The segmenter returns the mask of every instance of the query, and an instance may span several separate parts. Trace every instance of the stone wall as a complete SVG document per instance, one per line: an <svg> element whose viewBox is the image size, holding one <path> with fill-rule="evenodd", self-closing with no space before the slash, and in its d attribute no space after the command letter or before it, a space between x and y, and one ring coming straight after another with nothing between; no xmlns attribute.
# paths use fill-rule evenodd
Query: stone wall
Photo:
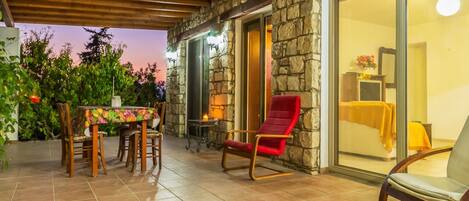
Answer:
<svg viewBox="0 0 469 201"><path fill-rule="evenodd" d="M319 112L320 72L320 0L273 0L272 4L273 37L272 90L273 94L291 94L301 96L302 106L301 117L293 133L294 138L288 142L287 151L277 161L284 165L310 173L316 173L319 168L319 122L320 116ZM245 2L245 0L213 0L210 8L202 8L200 12L193 15L168 31L168 45L169 51L177 51L179 56L176 62L168 65L167 85L169 110L166 125L168 134L181 136L185 134L185 92L186 88L185 75L185 45L187 41L178 37L183 33L191 30L200 25ZM242 41L234 41L234 20L224 21L222 31L223 43L218 48L210 47L209 81L210 85L210 115L221 120L221 126L216 132L223 133L234 128L234 118L241 118L234 116L234 109L235 84L242 84L235 81L234 44Z"/></svg>
<svg viewBox="0 0 469 201"><path fill-rule="evenodd" d="M216 130L212 130L223 137L226 132L234 129L235 97L235 66L234 62L235 58L234 51L234 25L233 21L228 21L223 24L222 32L220 34L223 39L223 43L219 44L217 48L211 46L210 51L209 78L210 86L209 88L210 92L209 111L211 116L221 120L220 125Z"/></svg>
<svg viewBox="0 0 469 201"><path fill-rule="evenodd" d="M216 19L221 14L230 9L239 5L247 0L213 0L210 7L201 8L201 10L168 31L168 51L173 52L178 52L177 62L168 62L167 81L167 97L168 111L166 124L165 128L166 134L175 135L181 137L185 135L186 129L185 125L186 109L186 79L185 75L186 63L186 46L187 40L179 37L184 33L212 19ZM213 132L223 133L234 128L234 68L234 24L231 20L222 23L222 29L221 34L224 39L224 43L217 49L213 47L210 50L209 72L210 84L210 106L209 108L210 116L220 119L220 126Z"/></svg>
<svg viewBox="0 0 469 201"><path fill-rule="evenodd" d="M177 53L177 61L168 61L167 68L167 78L166 82L167 92L166 99L167 105L167 109L165 125L165 133L168 134L183 137L185 133L186 104L186 71L185 67L186 61L186 43L179 43L176 49L169 51L173 51Z"/></svg>
<svg viewBox="0 0 469 201"><path fill-rule="evenodd" d="M320 117L320 48L320 0L273 0L273 10L272 14L273 30L273 46L272 55L273 59L272 68L273 84L272 88L274 94L284 94L297 95L301 96L301 116L299 122L294 130L294 136L293 140L288 141L287 152L279 158L285 165L295 167L308 172L317 172L319 167Z"/></svg>

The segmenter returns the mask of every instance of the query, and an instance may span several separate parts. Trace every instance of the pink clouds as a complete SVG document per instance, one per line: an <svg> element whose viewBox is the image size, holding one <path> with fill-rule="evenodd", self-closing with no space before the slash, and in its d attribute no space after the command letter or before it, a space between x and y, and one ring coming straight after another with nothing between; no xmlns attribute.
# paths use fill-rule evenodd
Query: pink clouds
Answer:
<svg viewBox="0 0 469 201"><path fill-rule="evenodd" d="M122 58L122 63L131 62L135 68L141 68L146 67L148 63L152 63L156 62L160 71L158 74L158 80L165 80L166 68L165 56L166 46L166 31L122 29L117 29L111 28L110 33L114 35L113 40L113 45L123 44L127 45ZM54 33L52 44L54 52L58 53L64 44L70 43L72 47L72 55L75 63L79 63L79 56L76 54L84 49L84 43L89 39L89 34L84 31L82 27L74 26L39 25L27 24L17 24L17 27L21 29L22 36L20 37L25 38L24 33L28 32L31 30L40 30L49 27Z"/></svg>

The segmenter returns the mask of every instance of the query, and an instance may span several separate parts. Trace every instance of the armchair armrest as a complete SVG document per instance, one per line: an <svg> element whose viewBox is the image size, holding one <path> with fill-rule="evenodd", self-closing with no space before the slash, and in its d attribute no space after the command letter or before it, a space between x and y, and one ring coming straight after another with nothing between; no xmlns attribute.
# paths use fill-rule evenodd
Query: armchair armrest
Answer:
<svg viewBox="0 0 469 201"><path fill-rule="evenodd" d="M290 139L294 137L290 135L285 135L281 134L283 135L275 134L258 134L257 133L256 138L260 139L261 138L281 138Z"/></svg>
<svg viewBox="0 0 469 201"><path fill-rule="evenodd" d="M426 151L421 152L413 155L407 158L399 163L392 169L388 175L388 176L394 173L397 173L402 172L410 165L421 159L434 155L452 151L453 147L440 147L442 148L438 148Z"/></svg>
<svg viewBox="0 0 469 201"><path fill-rule="evenodd" d="M464 194L461 199L461 201L469 201L469 190L467 190Z"/></svg>
<svg viewBox="0 0 469 201"><path fill-rule="evenodd" d="M230 130L232 131L228 131L226 137L225 135L225 140L230 140L228 139L232 138L233 134L235 133L239 133L254 134L258 132L254 130Z"/></svg>

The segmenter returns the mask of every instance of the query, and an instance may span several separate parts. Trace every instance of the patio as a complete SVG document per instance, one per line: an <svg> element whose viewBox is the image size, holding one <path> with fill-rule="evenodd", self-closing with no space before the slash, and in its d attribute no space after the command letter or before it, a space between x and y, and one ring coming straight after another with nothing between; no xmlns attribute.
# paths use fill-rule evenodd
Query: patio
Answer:
<svg viewBox="0 0 469 201"><path fill-rule="evenodd" d="M337 175L323 174L319 176L313 176L298 172L292 176L282 177L254 182L250 180L246 170L231 171L227 173L222 172L220 165L221 152L204 149L199 153L193 153L184 149L185 142L181 139L171 136L165 136L163 148L163 169L158 173L158 168L147 172L144 176L137 172L133 175L125 167L125 163L116 161L118 138L114 137L107 137L105 143L105 152L108 163L108 175L103 175L101 171L97 178L89 177L91 169L84 164L77 166L76 176L70 179L65 172L65 167L60 167L60 141L50 141L15 143L8 145L8 152L11 159L9 168L5 171L0 173L0 201L41 200L67 201L74 200L98 200L102 201L111 200L139 200L143 201L158 200L202 200L206 201L217 200L312 200L320 201L331 200L347 200L352 201L377 199L379 190L377 185L361 183L344 178ZM243 162L248 163L247 159L239 159L229 161L235 163ZM261 173L267 170L257 169ZM152 169L149 162L148 169Z"/></svg>

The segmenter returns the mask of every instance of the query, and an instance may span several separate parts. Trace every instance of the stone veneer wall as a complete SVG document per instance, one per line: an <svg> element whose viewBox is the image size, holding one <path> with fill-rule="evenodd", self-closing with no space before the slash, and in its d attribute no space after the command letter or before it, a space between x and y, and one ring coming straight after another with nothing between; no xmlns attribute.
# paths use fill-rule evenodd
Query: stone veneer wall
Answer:
<svg viewBox="0 0 469 201"><path fill-rule="evenodd" d="M185 67L186 61L186 43L179 43L176 47L178 58L176 61L169 61L167 65L167 78L166 83L167 91L166 100L167 104L167 108L165 124L165 133L167 134L176 135L180 137L183 137L185 133L186 103L186 71Z"/></svg>
<svg viewBox="0 0 469 201"><path fill-rule="evenodd" d="M179 35L196 27L201 24L217 17L226 11L245 2L247 0L213 0L210 7L201 8L201 10L168 31L168 51L174 52L178 52L178 57L177 62L168 62L167 81L167 98L168 108L167 119L165 127L165 132L171 135L184 136L186 131L185 123L186 113L186 84L185 69L186 55L185 53L187 40L179 38ZM219 128L216 132L224 133L234 128L234 93L235 89L234 84L234 24L231 20L223 23L223 32L224 44L218 50L214 48L210 48L209 74L210 82L210 105L209 109L210 115L221 120Z"/></svg>
<svg viewBox="0 0 469 201"><path fill-rule="evenodd" d="M317 172L319 168L320 122L320 59L321 55L320 36L320 10L321 0L273 0L273 10L272 14L273 30L273 46L272 55L273 59L272 68L273 84L272 88L274 94L288 94L301 96L301 116L299 122L294 130L294 139L288 141L287 152L279 158L286 165L295 167L308 172Z"/></svg>
<svg viewBox="0 0 469 201"><path fill-rule="evenodd" d="M288 142L287 151L277 161L284 165L310 173L316 173L319 168L319 124L320 116L319 112L320 68L320 0L273 0L272 4L273 38L272 89L274 94L291 94L301 96L302 106L301 117L293 133L294 138ZM186 99L185 64L186 58L185 47L187 41L177 38L180 34L190 30L205 22L218 16L224 12L245 2L247 0L212 0L211 8L202 8L200 11L168 31L168 51L177 51L179 56L176 62L168 63L167 86L168 112L166 127L167 134L182 136L185 134L185 115ZM222 35L225 42L217 49L211 47L210 56L209 74L210 82L210 114L222 120L220 128L216 132L224 133L234 128L235 67L234 62L234 20L224 22Z"/></svg>

